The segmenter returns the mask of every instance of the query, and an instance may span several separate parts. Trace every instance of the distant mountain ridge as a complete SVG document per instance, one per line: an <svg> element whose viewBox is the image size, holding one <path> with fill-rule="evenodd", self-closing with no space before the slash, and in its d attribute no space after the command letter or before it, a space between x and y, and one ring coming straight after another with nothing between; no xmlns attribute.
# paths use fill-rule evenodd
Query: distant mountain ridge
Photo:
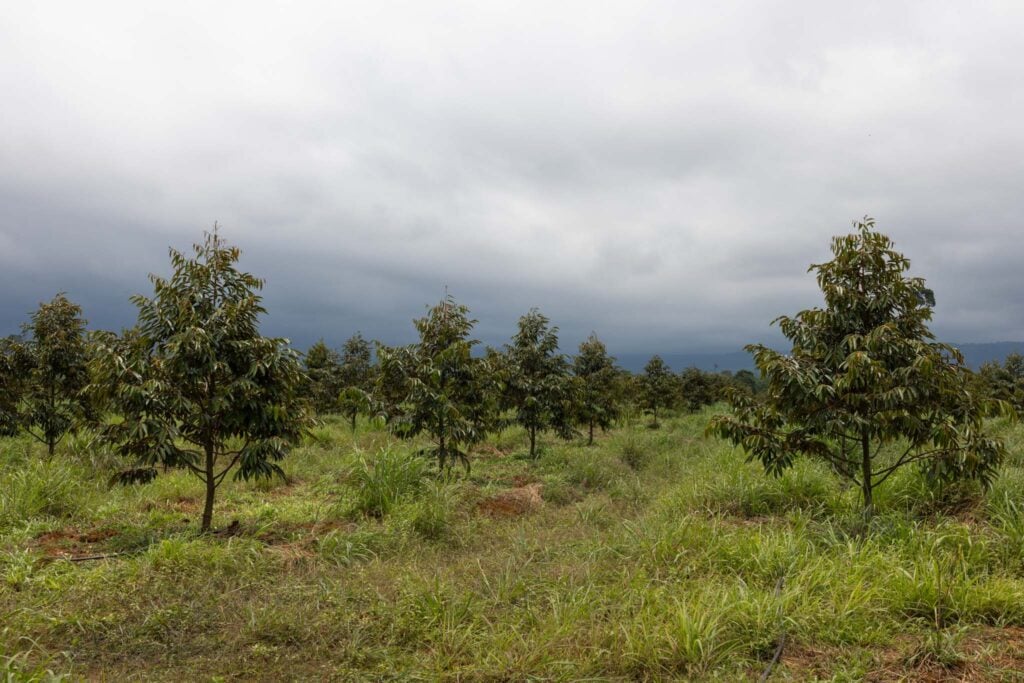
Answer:
<svg viewBox="0 0 1024 683"><path fill-rule="evenodd" d="M726 371L735 372L742 369L755 370L751 355L744 351L728 352L684 353L668 353L658 354L675 372L693 366L705 371ZM986 362L995 361L1002 362L1011 353L1024 354L1024 342L995 342L991 343L974 343L952 344L963 353L966 364L974 370ZM627 353L617 355L618 365L635 373L641 372L652 354Z"/></svg>

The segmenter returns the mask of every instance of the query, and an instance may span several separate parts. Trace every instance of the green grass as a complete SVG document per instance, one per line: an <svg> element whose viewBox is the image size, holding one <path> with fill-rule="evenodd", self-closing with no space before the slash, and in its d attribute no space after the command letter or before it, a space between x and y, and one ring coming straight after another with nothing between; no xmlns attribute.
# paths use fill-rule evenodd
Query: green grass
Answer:
<svg viewBox="0 0 1024 683"><path fill-rule="evenodd" d="M1006 422L994 425L1010 443L1011 461L987 495L968 488L954 496L937 497L911 469L893 477L878 494L878 517L864 534L856 494L815 463L803 462L779 479L769 478L724 443L703 438L707 413L667 417L657 431L642 422L602 435L594 446L548 438L537 461L524 458L525 434L515 428L495 436L475 455L471 477L439 478L432 463L412 455L418 444L398 443L376 425L361 423L353 438L343 420L329 419L286 461L287 481L225 483L217 502L214 535L197 534L202 487L184 472L163 473L149 485L109 488L107 481L117 459L83 437L70 442L51 461L24 439L0 440L0 679L15 681L98 679L112 680L757 680L784 630L787 644L772 680L1021 680L1024 654L1024 429ZM69 558L114 554L104 559L73 562Z"/></svg>

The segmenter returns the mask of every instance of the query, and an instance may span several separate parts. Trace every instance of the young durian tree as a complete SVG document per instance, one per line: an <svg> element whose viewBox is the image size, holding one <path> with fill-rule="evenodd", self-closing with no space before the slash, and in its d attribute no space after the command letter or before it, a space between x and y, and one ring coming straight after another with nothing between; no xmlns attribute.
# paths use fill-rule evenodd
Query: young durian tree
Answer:
<svg viewBox="0 0 1024 683"><path fill-rule="evenodd" d="M349 420L352 433L356 428L356 420L359 414L369 414L372 402L371 398L374 382L374 370L371 360L371 344L358 332L343 343L339 376L340 391L337 397L337 404L343 414Z"/></svg>
<svg viewBox="0 0 1024 683"><path fill-rule="evenodd" d="M605 345L593 333L580 346L572 366L574 383L576 383L576 416L578 421L588 428L588 445L593 444L595 428L598 427L605 431L610 428L619 415L619 404L616 390L617 374L614 358L608 355Z"/></svg>
<svg viewBox="0 0 1024 683"><path fill-rule="evenodd" d="M222 240L215 227L190 257L171 248L172 275L168 278L151 275L155 295L132 297L139 310L137 326L98 357L97 379L109 388L111 408L124 419L107 425L103 434L125 455L135 458L142 466L184 467L205 484L205 501L201 524L202 531L211 529L216 491L229 473L242 480L284 475L279 464L310 422L301 393L304 378L298 355L285 339L261 337L258 318L265 313L259 294L263 281L235 267L241 252Z"/></svg>
<svg viewBox="0 0 1024 683"><path fill-rule="evenodd" d="M305 392L313 407L318 415L332 413L338 409L337 401L339 393L342 387L341 376L341 357L339 353L331 348L321 338L307 350L304 359L306 379Z"/></svg>
<svg viewBox="0 0 1024 683"><path fill-rule="evenodd" d="M0 338L0 436L13 436L18 433L20 425L20 409L31 361L27 348L18 338L13 337Z"/></svg>
<svg viewBox="0 0 1024 683"><path fill-rule="evenodd" d="M645 366L643 374L638 377L639 387L640 405L644 411L651 414L652 420L649 427L653 429L660 426L658 419L659 410L671 407L678 393L677 378L659 355L654 355Z"/></svg>
<svg viewBox="0 0 1024 683"><path fill-rule="evenodd" d="M62 292L49 302L41 303L28 322L22 326L24 341L6 340L0 363L0 375L13 375L4 382L9 388L7 409L0 408L35 439L46 446L48 454L52 456L58 443L91 415L90 405L85 392L90 380L88 368L89 349L81 307L69 301ZM12 425L9 419L0 419L4 424Z"/></svg>
<svg viewBox="0 0 1024 683"><path fill-rule="evenodd" d="M515 411L515 422L526 429L529 439L529 454L532 459L537 457L537 436L551 429L564 439L572 438L574 431L572 421L574 406L573 386L570 380L568 361L558 351L558 327L549 327L549 319L536 309L532 309L519 319L517 332L506 347L507 371L505 396L508 406Z"/></svg>
<svg viewBox="0 0 1024 683"><path fill-rule="evenodd" d="M404 395L391 426L395 432L407 438L423 434L431 439L432 445L423 452L436 458L440 472L450 471L456 462L470 470L469 449L483 440L497 418L494 379L486 360L472 356L472 347L479 342L469 337L476 320L470 319L467 307L447 296L440 303L430 309L425 317L413 321L420 336L418 343L405 347L378 347L379 372L378 381L387 383L388 393L394 396L400 384Z"/></svg>
<svg viewBox="0 0 1024 683"><path fill-rule="evenodd" d="M983 419L994 410L1008 410L1007 404L979 397L971 388L970 374L958 349L936 342L928 326L935 301L923 278L906 276L910 264L888 237L874 230L874 221L867 217L852 234L833 238L831 262L811 266L824 297L825 307L805 310L793 317L783 316L775 320L793 348L784 354L760 345L748 346L767 386L758 397L736 391L730 396L734 414L713 418L708 430L744 448L750 460L759 460L769 474L779 475L801 455L825 460L839 475L860 487L865 518L873 514L874 490L902 467L918 463L936 483L973 478L988 486L1004 457L1004 443L986 434Z"/></svg>

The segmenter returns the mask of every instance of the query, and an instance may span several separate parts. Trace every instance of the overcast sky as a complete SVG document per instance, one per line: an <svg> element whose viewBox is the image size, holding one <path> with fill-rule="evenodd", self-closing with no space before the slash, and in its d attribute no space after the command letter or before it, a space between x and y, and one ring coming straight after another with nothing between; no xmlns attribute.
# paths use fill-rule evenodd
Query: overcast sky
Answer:
<svg viewBox="0 0 1024 683"><path fill-rule="evenodd" d="M829 239L869 213L937 293L934 329L943 339L962 342L1024 339L1024 66L1024 3L588 2L47 2L4 2L0 27L0 334L12 333L38 303L62 289L83 306L92 326L117 329L135 322L129 294L151 292L147 273L168 273L167 247L186 248L217 220L226 238L243 249L243 267L266 279L267 333L289 337L302 348L321 336L336 346L356 330L392 343L412 341L412 321L447 288L479 318L478 336L495 345L508 339L519 315L536 305L562 328L563 347L572 347L593 329L618 353L733 350L750 341L773 341L770 320L821 302L808 264L829 259Z"/></svg>

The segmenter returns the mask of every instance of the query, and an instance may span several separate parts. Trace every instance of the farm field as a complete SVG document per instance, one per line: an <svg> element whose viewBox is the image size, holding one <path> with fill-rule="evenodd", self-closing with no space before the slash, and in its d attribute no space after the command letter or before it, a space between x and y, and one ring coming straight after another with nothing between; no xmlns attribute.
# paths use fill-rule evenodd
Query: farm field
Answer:
<svg viewBox="0 0 1024 683"><path fill-rule="evenodd" d="M480 680L757 680L783 643L771 680L1024 680L1024 429L1008 422L993 425L1007 441L1011 457L989 493L962 489L953 500L937 500L913 467L901 470L878 491L872 528L862 529L858 491L842 485L823 465L803 461L778 480L769 477L725 442L703 436L713 409L667 417L656 431L638 419L599 437L593 446L546 437L537 461L526 458L527 434L515 427L493 435L474 451L471 474L440 480L431 461L413 454L416 444L396 441L383 429L361 421L354 437L343 419L327 417L283 463L289 480L224 483L211 535L198 534L203 485L184 471L165 473L147 485L109 487L114 458L81 434L65 441L52 459L25 438L0 440L0 669L7 680Z"/></svg>

